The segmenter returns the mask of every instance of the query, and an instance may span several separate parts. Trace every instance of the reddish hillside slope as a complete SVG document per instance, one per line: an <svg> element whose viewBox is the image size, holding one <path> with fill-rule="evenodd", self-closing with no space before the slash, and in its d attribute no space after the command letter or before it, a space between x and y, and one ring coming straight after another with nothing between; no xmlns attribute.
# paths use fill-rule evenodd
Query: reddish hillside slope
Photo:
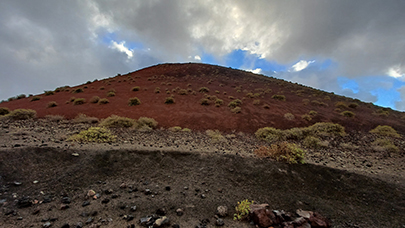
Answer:
<svg viewBox="0 0 405 228"><path fill-rule="evenodd" d="M32 101L33 96L1 103L0 107L7 107L12 110L20 108L36 110L39 118L48 115L62 115L69 119L75 117L80 113L100 118L104 118L113 114L133 118L138 118L143 116L155 118L161 127L181 126L196 130L217 129L224 131L232 131L255 132L258 128L270 126L282 129L312 125L317 122L333 122L342 124L349 130L362 130L367 131L379 125L388 125L392 126L402 133L405 133L405 114L390 109L386 109L356 100L340 96L281 80L234 69L204 64L190 63L186 64L163 64L150 67L124 75L120 75L99 81L89 82L83 85L56 90L53 95L42 94L37 96L40 100ZM227 105L235 99L242 100L239 113ZM99 104L90 102L94 96L109 99L109 104ZM129 98L137 97L142 101L140 105L132 106L128 105ZM85 98L85 103L81 105L73 105L73 98ZM166 98L172 96L175 104L165 104ZM48 107L49 102L56 102L57 107ZM115 91L115 96L108 97L108 91ZM203 98L208 99L208 105L201 104ZM208 88L209 92L199 92L202 87ZM218 99L222 100L222 105L215 105ZM341 114L345 111L346 115L355 114L352 118ZM139 91L131 90L138 85ZM83 92L73 93L81 88Z"/></svg>

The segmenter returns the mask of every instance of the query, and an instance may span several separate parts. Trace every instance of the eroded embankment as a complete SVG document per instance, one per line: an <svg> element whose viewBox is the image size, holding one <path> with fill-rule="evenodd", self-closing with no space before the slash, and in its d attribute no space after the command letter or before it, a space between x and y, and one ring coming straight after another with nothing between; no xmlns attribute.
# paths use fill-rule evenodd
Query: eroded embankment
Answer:
<svg viewBox="0 0 405 228"><path fill-rule="evenodd" d="M272 209L281 209L293 212L299 208L316 211L332 220L334 227L350 227L356 225L360 227L400 227L405 224L405 189L400 186L349 172L313 165L290 165L252 158L244 158L233 155L220 156L210 153L191 153L152 151L106 150L65 150L53 148L20 148L0 151L0 199L2 203L2 211L0 226L12 227L41 226L43 218L58 218L52 223L57 228L67 223L73 225L79 222L85 223L89 219L82 214L97 212L95 217L107 220L110 226L121 227L138 223L139 218L153 213L159 208L165 208L172 224L176 223L183 227L193 227L201 220L207 218L212 221L217 206L224 205L230 207L230 215L225 220L225 224L230 227L251 227L248 223L232 221L233 209L238 200L250 199L258 203L269 203ZM15 200L28 197L33 200L42 201L46 198L52 200L48 203L37 204L24 208L17 208ZM99 199L90 201L90 205L83 207L86 193L91 189L100 194ZM68 197L72 200L67 209L60 209L62 197ZM137 205L137 209L134 213L120 206L124 205ZM123 220L121 215L130 213L136 218L132 221ZM177 216L175 212L179 207L184 210L184 216ZM126 183L126 188L120 188L121 183ZM114 197L105 190L112 190ZM103 199L109 199L108 203L102 203ZM4 215L11 210L15 212L10 214ZM71 156L77 152L80 156ZM33 215L36 210L41 211ZM21 185L14 184L19 181Z"/></svg>

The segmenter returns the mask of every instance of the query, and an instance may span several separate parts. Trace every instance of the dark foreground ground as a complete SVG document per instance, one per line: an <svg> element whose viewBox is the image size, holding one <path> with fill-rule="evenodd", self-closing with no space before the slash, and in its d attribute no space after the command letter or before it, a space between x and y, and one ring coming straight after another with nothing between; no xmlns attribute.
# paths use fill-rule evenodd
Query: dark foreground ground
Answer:
<svg viewBox="0 0 405 228"><path fill-rule="evenodd" d="M131 150L111 150L107 149L87 150L41 147L22 147L24 148L3 149L0 154L0 200L1 204L0 227L43 227L48 221L54 227L61 227L66 224L74 227L80 222L86 227L125 227L129 226L140 227L139 218L155 213L160 207L165 209L171 224L178 224L182 227L194 227L200 224L201 220L209 219L208 227L215 227L215 211L218 206L223 205L229 208L229 215L224 219L226 227L255 227L247 222L233 221L234 208L238 201L246 199L253 200L258 203L269 203L271 208L294 212L299 208L318 212L330 219L335 227L405 227L405 188L399 184L384 182L382 180L327 167L309 164L303 165L291 165L235 155L218 155L214 153L201 153L152 150L137 151ZM86 195L90 189L99 194L98 199L87 199ZM35 203L32 205L23 205L23 197L27 197ZM185 212L182 216L178 216L175 211L180 208ZM83 207L84 201L88 201L90 205ZM131 206L136 206L136 211L131 211ZM135 219L129 220L130 215Z"/></svg>

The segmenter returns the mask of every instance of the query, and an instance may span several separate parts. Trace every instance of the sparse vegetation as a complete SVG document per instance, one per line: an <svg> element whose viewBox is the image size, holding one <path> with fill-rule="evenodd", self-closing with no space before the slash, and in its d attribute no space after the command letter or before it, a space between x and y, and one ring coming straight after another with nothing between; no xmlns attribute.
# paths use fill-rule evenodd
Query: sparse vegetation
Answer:
<svg viewBox="0 0 405 228"><path fill-rule="evenodd" d="M358 103L352 102L353 103L349 103L348 107L355 109L356 108L359 106Z"/></svg>
<svg viewBox="0 0 405 228"><path fill-rule="evenodd" d="M140 130L151 130L156 128L158 124L158 122L152 118L144 117L140 117L137 122L137 128Z"/></svg>
<svg viewBox="0 0 405 228"><path fill-rule="evenodd" d="M223 105L223 100L218 98L215 100L215 106L217 107L221 107L219 106Z"/></svg>
<svg viewBox="0 0 405 228"><path fill-rule="evenodd" d="M73 105L81 105L85 103L85 99L83 98L77 98L73 101Z"/></svg>
<svg viewBox="0 0 405 228"><path fill-rule="evenodd" d="M106 95L108 97L114 97L116 94L116 92L111 90L112 91L108 91Z"/></svg>
<svg viewBox="0 0 405 228"><path fill-rule="evenodd" d="M123 117L115 115L110 115L112 116L108 117L100 122L99 126L109 128L128 128L133 127L136 121L133 119L125 117Z"/></svg>
<svg viewBox="0 0 405 228"><path fill-rule="evenodd" d="M52 101L48 103L47 106L49 108L50 108L58 106L57 102L53 101Z"/></svg>
<svg viewBox="0 0 405 228"><path fill-rule="evenodd" d="M295 144L286 142L287 141L283 141L283 142L273 144L268 147L264 146L259 147L258 149L254 151L255 154L260 157L268 157L276 160L277 161L281 161L286 162L290 164L299 164L297 163L304 164L305 162L305 151Z"/></svg>
<svg viewBox="0 0 405 228"><path fill-rule="evenodd" d="M100 90L104 90L105 88L106 87L102 86L98 89Z"/></svg>
<svg viewBox="0 0 405 228"><path fill-rule="evenodd" d="M391 153L395 153L399 152L399 148L391 141L387 139L377 139L373 142L372 143L373 149L377 151L385 151Z"/></svg>
<svg viewBox="0 0 405 228"><path fill-rule="evenodd" d="M90 117L82 113L79 113L72 121L75 123L88 123L92 124L100 122L99 121L99 119L95 117Z"/></svg>
<svg viewBox="0 0 405 228"><path fill-rule="evenodd" d="M35 110L29 109L15 109L5 116L10 118L14 120L24 120L37 118L36 117L37 114Z"/></svg>
<svg viewBox="0 0 405 228"><path fill-rule="evenodd" d="M100 97L96 96L93 96L90 100L89 102L92 103L98 103L100 101Z"/></svg>
<svg viewBox="0 0 405 228"><path fill-rule="evenodd" d="M168 104L174 104L175 102L174 97L170 96L171 97L166 97L165 102L163 103Z"/></svg>
<svg viewBox="0 0 405 228"><path fill-rule="evenodd" d="M0 107L0 116L6 115L10 113L10 112L9 108L5 107Z"/></svg>
<svg viewBox="0 0 405 228"><path fill-rule="evenodd" d="M142 104L141 103L140 99L136 97L132 98L130 98L128 102L129 107L130 106L134 106Z"/></svg>
<svg viewBox="0 0 405 228"><path fill-rule="evenodd" d="M346 103L341 101L337 102L336 101L335 106L336 108L345 109L349 108L348 107Z"/></svg>
<svg viewBox="0 0 405 228"><path fill-rule="evenodd" d="M209 88L205 87L201 87L199 90L200 93L208 93L210 91Z"/></svg>
<svg viewBox="0 0 405 228"><path fill-rule="evenodd" d="M258 99L253 101L253 105L260 105L261 101L262 100Z"/></svg>
<svg viewBox="0 0 405 228"><path fill-rule="evenodd" d="M345 117L351 118L355 116L355 113L354 113L350 111L344 111L339 114Z"/></svg>
<svg viewBox="0 0 405 228"><path fill-rule="evenodd" d="M103 127L92 127L87 130L84 130L79 133L68 138L68 141L85 142L86 142L107 143L116 141L117 136L113 135L109 130Z"/></svg>
<svg viewBox="0 0 405 228"><path fill-rule="evenodd" d="M44 91L45 96L55 95L54 94L56 93L53 91Z"/></svg>
<svg viewBox="0 0 405 228"><path fill-rule="evenodd" d="M53 91L58 92L69 91L70 86L69 88L69 86L65 86L61 87L58 87Z"/></svg>
<svg viewBox="0 0 405 228"><path fill-rule="evenodd" d="M301 118L309 122L309 121L313 120L312 119L311 115L307 114L305 114L301 116Z"/></svg>
<svg viewBox="0 0 405 228"><path fill-rule="evenodd" d="M171 127L167 130L174 132L179 132L183 129L179 126L173 126L175 127Z"/></svg>
<svg viewBox="0 0 405 228"><path fill-rule="evenodd" d="M236 113L234 114L241 113L241 108L240 107L236 107L232 109L231 108L231 112Z"/></svg>
<svg viewBox="0 0 405 228"><path fill-rule="evenodd" d="M312 118L313 117L317 116L318 113L316 111L312 110L310 112L309 110L308 116L309 114Z"/></svg>
<svg viewBox="0 0 405 228"><path fill-rule="evenodd" d="M327 147L329 143L328 141L321 141L318 137L312 136L307 136L303 141L303 145L308 148L314 148Z"/></svg>
<svg viewBox="0 0 405 228"><path fill-rule="evenodd" d="M210 105L210 100L206 98L202 98L200 101L200 104L203 105L207 106Z"/></svg>
<svg viewBox="0 0 405 228"><path fill-rule="evenodd" d="M160 88L158 87L156 87L154 91L156 93L160 93Z"/></svg>
<svg viewBox="0 0 405 228"><path fill-rule="evenodd" d="M278 94L274 95L273 94L272 98L277 100L284 101L286 100L286 97L283 95L276 95Z"/></svg>
<svg viewBox="0 0 405 228"><path fill-rule="evenodd" d="M389 116L389 111L384 109L378 109L377 111L373 112L373 114L378 116L387 117Z"/></svg>
<svg viewBox="0 0 405 228"><path fill-rule="evenodd" d="M188 93L189 92L185 89L180 89L178 92L179 95L187 95Z"/></svg>
<svg viewBox="0 0 405 228"><path fill-rule="evenodd" d="M41 99L41 97L37 96L33 96L31 99L31 101L37 101Z"/></svg>
<svg viewBox="0 0 405 228"><path fill-rule="evenodd" d="M285 115L284 113L284 118L291 121L295 119L295 116L291 113L286 113Z"/></svg>
<svg viewBox="0 0 405 228"><path fill-rule="evenodd" d="M232 101L228 104L228 107L233 108L234 108L238 107L242 105L242 101L238 99L236 99Z"/></svg>
<svg viewBox="0 0 405 228"><path fill-rule="evenodd" d="M72 93L80 93L84 92L83 88L77 88L73 90Z"/></svg>
<svg viewBox="0 0 405 228"><path fill-rule="evenodd" d="M106 98L103 98L99 100L98 103L99 105L108 104L109 102L110 101Z"/></svg>
<svg viewBox="0 0 405 228"><path fill-rule="evenodd" d="M206 133L212 140L212 141L216 143L217 142L221 142L226 141L226 139L221 133L219 130L207 130Z"/></svg>
<svg viewBox="0 0 405 228"><path fill-rule="evenodd" d="M390 137L401 138L401 137L397 132L395 129L390 126L386 125L378 125L377 127L369 131L371 133L381 136L386 136Z"/></svg>
<svg viewBox="0 0 405 228"><path fill-rule="evenodd" d="M270 106L268 104L264 104L262 107L265 109L270 109Z"/></svg>

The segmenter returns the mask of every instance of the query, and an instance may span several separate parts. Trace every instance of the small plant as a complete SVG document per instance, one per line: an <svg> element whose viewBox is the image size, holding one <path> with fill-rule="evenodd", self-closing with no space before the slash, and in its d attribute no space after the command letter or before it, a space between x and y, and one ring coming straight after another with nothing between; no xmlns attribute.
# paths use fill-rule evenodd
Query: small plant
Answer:
<svg viewBox="0 0 405 228"><path fill-rule="evenodd" d="M378 125L377 127L369 131L371 133L376 134L380 136L386 136L390 137L401 138L401 136L399 135L395 129L390 126L386 125Z"/></svg>
<svg viewBox="0 0 405 228"><path fill-rule="evenodd" d="M268 104L264 104L262 107L265 109L270 109L270 106Z"/></svg>
<svg viewBox="0 0 405 228"><path fill-rule="evenodd" d="M163 103L168 104L174 104L175 102L174 97L170 96L171 97L166 97L165 102Z"/></svg>
<svg viewBox="0 0 405 228"><path fill-rule="evenodd" d="M286 100L286 97L283 95L273 95L272 98L277 100L284 101Z"/></svg>
<svg viewBox="0 0 405 228"><path fill-rule="evenodd" d="M206 87L201 87L199 90L200 93L208 93L210 90Z"/></svg>
<svg viewBox="0 0 405 228"><path fill-rule="evenodd" d="M116 95L115 91L110 91L108 92L107 92L106 96L109 97L114 97Z"/></svg>
<svg viewBox="0 0 405 228"><path fill-rule="evenodd" d="M350 111L344 111L339 114L345 117L351 118L355 116L355 113L354 113Z"/></svg>
<svg viewBox="0 0 405 228"><path fill-rule="evenodd" d="M207 106L210 105L210 100L206 98L202 98L200 101L200 104L203 105Z"/></svg>
<svg viewBox="0 0 405 228"><path fill-rule="evenodd" d="M44 91L46 97L47 96L53 95L56 93L53 91Z"/></svg>
<svg viewBox="0 0 405 228"><path fill-rule="evenodd" d="M179 95L187 95L188 93L189 92L185 89L180 89L178 92Z"/></svg>
<svg viewBox="0 0 405 228"><path fill-rule="evenodd" d="M91 123L89 124L97 123L99 122L98 118L94 117L90 117L82 113L79 113L72 121L75 123Z"/></svg>
<svg viewBox="0 0 405 228"><path fill-rule="evenodd" d="M318 138L313 136L310 136L306 137L303 141L303 145L308 148L318 148L320 146L321 140Z"/></svg>
<svg viewBox="0 0 405 228"><path fill-rule="evenodd" d="M65 118L65 117L61 115L46 115L45 118L46 119L52 122L59 122L66 119Z"/></svg>
<svg viewBox="0 0 405 228"><path fill-rule="evenodd" d="M273 144L269 147L263 146L253 152L257 155L263 157L269 157L274 159L278 161L282 161L286 162L290 164L297 164L299 163L304 164L305 162L305 151L300 148L295 144L289 143L285 141L284 142Z"/></svg>
<svg viewBox="0 0 405 228"><path fill-rule="evenodd" d="M106 87L103 86L99 87L99 90L104 90L105 88Z"/></svg>
<svg viewBox="0 0 405 228"><path fill-rule="evenodd" d="M188 128L184 128L183 127L182 132L192 132L192 130Z"/></svg>
<svg viewBox="0 0 405 228"><path fill-rule="evenodd" d="M59 105L54 101L52 101L48 103L47 106L49 108L55 107Z"/></svg>
<svg viewBox="0 0 405 228"><path fill-rule="evenodd" d="M253 105L260 105L261 102L260 99L255 100L253 101Z"/></svg>
<svg viewBox="0 0 405 228"><path fill-rule="evenodd" d="M85 99L83 98L77 98L73 101L73 105L81 105L85 103Z"/></svg>
<svg viewBox="0 0 405 228"><path fill-rule="evenodd" d="M207 130L206 133L212 140L212 141L216 143L217 142L221 142L226 141L226 139L221 133L219 130Z"/></svg>
<svg viewBox="0 0 405 228"><path fill-rule="evenodd" d="M381 116L383 117L387 117L389 116L389 112L388 110L380 109L378 110L374 112L373 111L373 115Z"/></svg>
<svg viewBox="0 0 405 228"><path fill-rule="evenodd" d="M96 96L94 96L90 99L90 103L98 103L100 101L100 97Z"/></svg>
<svg viewBox="0 0 405 228"><path fill-rule="evenodd" d="M103 127L92 127L87 130L84 130L79 133L68 138L68 141L85 142L86 142L107 143L116 141L117 136L113 135L109 130Z"/></svg>
<svg viewBox="0 0 405 228"><path fill-rule="evenodd" d="M341 101L337 102L336 101L335 106L336 108L345 109L349 108L348 107L346 103Z"/></svg>
<svg viewBox="0 0 405 228"><path fill-rule="evenodd" d="M169 130L173 132L178 132L182 130L183 129L179 126L174 126L176 127L170 127Z"/></svg>
<svg viewBox="0 0 405 228"><path fill-rule="evenodd" d="M249 200L248 199L244 199L246 200L236 203L239 204L235 207L236 213L234 215L234 220L240 220L238 221L245 219L249 215L250 211L250 205L254 203L254 201L249 202Z"/></svg>
<svg viewBox="0 0 405 228"><path fill-rule="evenodd" d="M156 93L160 93L160 88L158 87L156 87L154 91Z"/></svg>
<svg viewBox="0 0 405 228"><path fill-rule="evenodd" d="M41 97L37 96L33 96L31 99L31 101L37 101L41 99Z"/></svg>
<svg viewBox="0 0 405 228"><path fill-rule="evenodd" d="M357 108L359 105L357 103L353 102L351 103L349 103L348 107L352 108L353 109Z"/></svg>
<svg viewBox="0 0 405 228"><path fill-rule="evenodd" d="M139 129L145 128L146 127L151 129L155 129L157 127L158 123L157 121L152 118L144 117L140 117L137 121L138 126L136 127Z"/></svg>
<svg viewBox="0 0 405 228"><path fill-rule="evenodd" d="M231 101L228 105L228 107L233 108L234 108L238 107L242 105L242 101L238 99Z"/></svg>
<svg viewBox="0 0 405 228"><path fill-rule="evenodd" d="M10 113L5 116L7 116L14 120L23 120L32 119L36 118L36 114L37 114L35 110L29 109L17 109L10 112Z"/></svg>
<svg viewBox="0 0 405 228"><path fill-rule="evenodd" d="M103 127L112 128L128 128L134 126L135 122L135 120L130 118L117 116L118 115L110 115L112 116L105 118L107 119L102 120L99 126Z"/></svg>
<svg viewBox="0 0 405 228"><path fill-rule="evenodd" d="M54 92L58 92L69 91L70 86L69 88L69 86L64 86L62 87L57 87L54 91Z"/></svg>
<svg viewBox="0 0 405 228"><path fill-rule="evenodd" d="M301 116L301 118L309 122L310 120L311 122L312 118L309 114L305 114Z"/></svg>
<svg viewBox="0 0 405 228"><path fill-rule="evenodd" d="M84 92L83 88L77 88L73 90L72 93L80 93Z"/></svg>
<svg viewBox="0 0 405 228"><path fill-rule="evenodd" d="M215 105L216 107L220 107L223 103L223 100L218 98L215 100Z"/></svg>
<svg viewBox="0 0 405 228"><path fill-rule="evenodd" d="M255 132L255 136L259 139L261 139L269 142L273 142L278 141L285 140L286 138L285 132L282 130L271 127L265 127L259 129Z"/></svg>
<svg viewBox="0 0 405 228"><path fill-rule="evenodd" d="M241 113L241 108L240 107L236 107L232 109L231 108L231 112L236 113L234 114Z"/></svg>
<svg viewBox="0 0 405 228"><path fill-rule="evenodd" d="M5 107L0 107L0 116L6 115L10 113L10 112L9 108Z"/></svg>
<svg viewBox="0 0 405 228"><path fill-rule="evenodd" d="M139 98L135 97L134 98L130 98L128 102L129 107L130 106L134 106L142 104L141 103Z"/></svg>
<svg viewBox="0 0 405 228"><path fill-rule="evenodd" d="M99 100L98 103L99 105L108 104L109 102L110 101L106 98L103 98Z"/></svg>
<svg viewBox="0 0 405 228"><path fill-rule="evenodd" d="M309 110L308 116L309 114L312 118L313 117L317 116L318 113L316 111L312 110L310 112Z"/></svg>
<svg viewBox="0 0 405 228"><path fill-rule="evenodd" d="M291 113L286 113L285 115L284 113L284 118L291 121L295 119L295 116Z"/></svg>
<svg viewBox="0 0 405 228"><path fill-rule="evenodd" d="M399 148L389 140L387 139L376 139L375 141L370 144L373 146L374 150L381 151L385 151L391 153L395 153L399 152Z"/></svg>

